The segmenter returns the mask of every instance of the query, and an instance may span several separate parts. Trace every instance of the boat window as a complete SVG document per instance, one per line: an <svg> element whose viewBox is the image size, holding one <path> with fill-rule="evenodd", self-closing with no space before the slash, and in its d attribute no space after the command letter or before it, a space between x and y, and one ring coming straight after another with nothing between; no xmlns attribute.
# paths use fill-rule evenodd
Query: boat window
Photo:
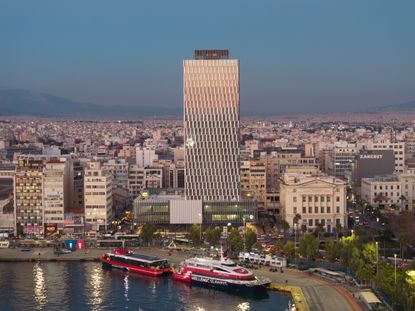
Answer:
<svg viewBox="0 0 415 311"><path fill-rule="evenodd" d="M217 271L219 271L228 273L230 272L226 270L218 267L213 268Z"/></svg>
<svg viewBox="0 0 415 311"><path fill-rule="evenodd" d="M222 263L223 266L231 267L235 267L238 266L234 263Z"/></svg>

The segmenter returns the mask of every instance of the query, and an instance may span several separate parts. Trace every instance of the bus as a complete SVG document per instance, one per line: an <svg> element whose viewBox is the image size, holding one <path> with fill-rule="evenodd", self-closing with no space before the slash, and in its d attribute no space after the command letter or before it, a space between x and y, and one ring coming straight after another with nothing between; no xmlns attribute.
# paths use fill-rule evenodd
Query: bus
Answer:
<svg viewBox="0 0 415 311"><path fill-rule="evenodd" d="M117 232L114 236L116 240L139 240L139 235L135 234L117 234Z"/></svg>
<svg viewBox="0 0 415 311"><path fill-rule="evenodd" d="M340 282L341 283L346 282L346 275L344 272L340 272L332 271L326 269L320 268L315 268L311 270L313 273L320 276L331 280L336 282Z"/></svg>
<svg viewBox="0 0 415 311"><path fill-rule="evenodd" d="M123 240L117 240L111 239L113 240L97 240L97 245L98 247L107 248L124 248L125 246L125 241Z"/></svg>

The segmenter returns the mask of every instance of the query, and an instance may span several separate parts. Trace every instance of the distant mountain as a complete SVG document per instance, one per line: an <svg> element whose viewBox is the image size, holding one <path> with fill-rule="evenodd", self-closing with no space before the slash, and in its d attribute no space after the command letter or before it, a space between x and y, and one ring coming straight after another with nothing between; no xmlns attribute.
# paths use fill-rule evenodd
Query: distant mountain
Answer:
<svg viewBox="0 0 415 311"><path fill-rule="evenodd" d="M37 93L25 90L0 90L0 116L17 115L26 115L42 117L123 117L127 116L131 117L148 116L178 116L182 114L181 109L168 107L154 106L128 106L122 105L118 106L104 106L93 104L79 102L49 94Z"/></svg>
<svg viewBox="0 0 415 311"><path fill-rule="evenodd" d="M373 113L392 112L413 111L415 111L415 101L412 101L408 102L383 106L374 107L366 110L363 112L369 113Z"/></svg>

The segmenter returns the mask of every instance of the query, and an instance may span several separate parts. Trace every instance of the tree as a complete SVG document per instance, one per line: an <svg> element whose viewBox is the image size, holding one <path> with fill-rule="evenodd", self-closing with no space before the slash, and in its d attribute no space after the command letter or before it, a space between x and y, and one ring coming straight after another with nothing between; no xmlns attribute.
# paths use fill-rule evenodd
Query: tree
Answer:
<svg viewBox="0 0 415 311"><path fill-rule="evenodd" d="M317 236L318 237L321 235L319 234L325 231L323 226L320 222L315 229L314 232Z"/></svg>
<svg viewBox="0 0 415 311"><path fill-rule="evenodd" d="M400 258L404 258L404 252L406 249L408 244L415 244L415 223L414 214L410 212L406 211L400 215L391 217L391 228L393 232L398 239L400 244L401 254Z"/></svg>
<svg viewBox="0 0 415 311"><path fill-rule="evenodd" d="M152 224L144 224L142 228L139 236L142 240L144 243L149 244L153 241L154 235L157 230L157 228Z"/></svg>
<svg viewBox="0 0 415 311"><path fill-rule="evenodd" d="M274 247L280 251L283 250L283 245L281 241L281 240L278 239L274 244Z"/></svg>
<svg viewBox="0 0 415 311"><path fill-rule="evenodd" d="M200 245L201 241L201 236L200 232L201 228L199 224L193 224L190 228L189 233L189 237L193 244L194 245Z"/></svg>
<svg viewBox="0 0 415 311"><path fill-rule="evenodd" d="M280 217L277 217L276 220L276 226L281 230L285 232L288 231L289 227L290 227L288 222Z"/></svg>
<svg viewBox="0 0 415 311"><path fill-rule="evenodd" d="M207 240L211 246L215 246L219 244L221 234L221 230L218 228L210 228L205 232L205 236Z"/></svg>
<svg viewBox="0 0 415 311"><path fill-rule="evenodd" d="M283 248L284 252L289 259L293 259L295 255L295 249L294 242L292 241L287 241Z"/></svg>
<svg viewBox="0 0 415 311"><path fill-rule="evenodd" d="M299 220L301 219L301 215L297 213L293 219L294 224L298 224Z"/></svg>
<svg viewBox="0 0 415 311"><path fill-rule="evenodd" d="M339 241L339 251L342 264L346 266L347 267L351 267L351 263L352 259L353 251L355 248L357 251L356 244L356 235L351 236L347 237L342 237Z"/></svg>
<svg viewBox="0 0 415 311"><path fill-rule="evenodd" d="M301 226L301 230L303 234L307 232L307 225L306 224L302 224Z"/></svg>
<svg viewBox="0 0 415 311"><path fill-rule="evenodd" d="M315 259L319 257L319 250L318 252L320 242L318 238L308 233L306 233L300 238L299 247L299 252L302 256L307 258L308 259Z"/></svg>
<svg viewBox="0 0 415 311"><path fill-rule="evenodd" d="M229 238L230 248L232 251L239 252L243 250L243 241L240 235L238 230L236 228L232 228L231 233L230 231Z"/></svg>
<svg viewBox="0 0 415 311"><path fill-rule="evenodd" d="M253 246L254 250L255 248L260 254L263 250L263 247L260 243L256 242Z"/></svg>
<svg viewBox="0 0 415 311"><path fill-rule="evenodd" d="M339 233L341 233L343 229L341 224L339 223L337 223L335 228L336 232L336 236L338 240L339 238Z"/></svg>
<svg viewBox="0 0 415 311"><path fill-rule="evenodd" d="M251 251L253 245L256 243L257 239L256 234L253 229L249 228L246 230L245 237L245 246L247 251Z"/></svg>
<svg viewBox="0 0 415 311"><path fill-rule="evenodd" d="M340 257L340 246L339 248L340 243L336 243L332 238L327 238L325 243L326 255L327 259L331 262L335 262L336 259Z"/></svg>
<svg viewBox="0 0 415 311"><path fill-rule="evenodd" d="M405 210L404 205L405 201L407 200L405 196L402 194L399 198L399 199L401 202L401 211L404 211Z"/></svg>
<svg viewBox="0 0 415 311"><path fill-rule="evenodd" d="M376 252L377 250L376 244L374 242L370 242L370 243L365 244L363 248L363 257L366 262L370 263L374 263L378 260Z"/></svg>

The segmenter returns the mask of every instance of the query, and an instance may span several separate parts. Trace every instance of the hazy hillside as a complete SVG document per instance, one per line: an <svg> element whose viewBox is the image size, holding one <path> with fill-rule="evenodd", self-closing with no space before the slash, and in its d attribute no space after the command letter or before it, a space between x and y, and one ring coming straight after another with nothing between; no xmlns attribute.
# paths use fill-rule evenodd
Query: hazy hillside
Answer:
<svg viewBox="0 0 415 311"><path fill-rule="evenodd" d="M97 116L154 116L181 115L181 110L177 108L169 108L157 106L103 106L94 104L78 102L61 97L42 93L36 93L25 90L0 90L0 115L28 115L44 117L59 117L82 116L90 117Z"/></svg>

